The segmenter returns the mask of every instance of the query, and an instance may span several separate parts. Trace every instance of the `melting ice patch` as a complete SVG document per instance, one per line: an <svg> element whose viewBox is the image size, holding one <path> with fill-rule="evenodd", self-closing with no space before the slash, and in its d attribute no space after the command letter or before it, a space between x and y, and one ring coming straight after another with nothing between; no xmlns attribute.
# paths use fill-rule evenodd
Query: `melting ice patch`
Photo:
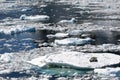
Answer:
<svg viewBox="0 0 120 80"><path fill-rule="evenodd" d="M0 28L0 33L9 34L13 34L27 31L35 31L35 27L33 26L25 26L21 25L18 25L14 26L4 26L0 27L1 29Z"/></svg>

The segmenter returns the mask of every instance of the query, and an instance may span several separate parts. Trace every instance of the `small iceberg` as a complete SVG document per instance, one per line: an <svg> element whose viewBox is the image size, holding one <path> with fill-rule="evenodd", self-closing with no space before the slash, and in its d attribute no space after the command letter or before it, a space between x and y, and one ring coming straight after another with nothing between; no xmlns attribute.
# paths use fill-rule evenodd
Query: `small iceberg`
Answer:
<svg viewBox="0 0 120 80"><path fill-rule="evenodd" d="M63 66L67 66L65 65L75 68L90 69L99 68L112 65L117 64L119 64L120 62L120 56L115 54L107 53L89 53L75 52L71 52L67 51L65 52L61 52L58 54L54 54L42 56L39 57L31 60L32 61L27 61L28 63L39 66L40 67L45 67L47 65L54 65L61 66L59 65ZM93 57L97 59L97 61L90 61Z"/></svg>
<svg viewBox="0 0 120 80"><path fill-rule="evenodd" d="M35 31L35 27L33 26L24 26L19 25L15 26L8 26L4 27L6 26L2 27L1 26L0 33L7 34L14 34L27 31Z"/></svg>
<svg viewBox="0 0 120 80"><path fill-rule="evenodd" d="M56 40L53 42L57 45L64 46L70 46L81 45L90 44L95 40L91 40L93 39L86 37L88 38L81 39L83 38L68 38L60 40Z"/></svg>
<svg viewBox="0 0 120 80"><path fill-rule="evenodd" d="M36 21L45 22L47 21L51 18L49 16L45 15L40 15L30 16L26 16L25 14L20 16L20 20L24 20L38 22Z"/></svg>
<svg viewBox="0 0 120 80"><path fill-rule="evenodd" d="M120 67L116 67L118 68L111 68L99 69L95 69L94 72L100 75L103 75L115 77L120 77Z"/></svg>
<svg viewBox="0 0 120 80"><path fill-rule="evenodd" d="M76 19L75 18L71 18L71 20L62 20L57 23L59 24L75 24L76 23Z"/></svg>
<svg viewBox="0 0 120 80"><path fill-rule="evenodd" d="M46 36L49 38L64 38L68 37L68 33L57 33L54 35L51 34Z"/></svg>

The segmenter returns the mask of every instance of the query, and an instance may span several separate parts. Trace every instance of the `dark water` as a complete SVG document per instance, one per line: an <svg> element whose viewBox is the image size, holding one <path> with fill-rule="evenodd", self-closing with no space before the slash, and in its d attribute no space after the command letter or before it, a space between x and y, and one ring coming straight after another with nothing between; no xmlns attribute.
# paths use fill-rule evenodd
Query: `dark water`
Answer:
<svg viewBox="0 0 120 80"><path fill-rule="evenodd" d="M22 14L26 14L27 16L34 15L46 15L50 16L50 21L48 22L55 22L53 23L60 21L62 19L70 19L74 17L80 17L84 18L88 16L88 14L85 14L87 13L80 15L82 14L75 13L76 9L78 12L79 10L83 11L85 11L81 9L77 9L71 8L74 6L70 5L62 5L61 3L61 5L54 3L49 3L46 7L42 7L30 6L31 7L25 6L16 6L16 9L14 10L2 12L0 12L0 18L1 20L7 18L8 17L15 18L19 18ZM25 11L20 11L25 8L29 8L29 10Z"/></svg>
<svg viewBox="0 0 120 80"><path fill-rule="evenodd" d="M24 73L16 72L10 72L12 73L0 74L0 77L7 78L8 77L17 78L24 77L28 77L32 76L32 75Z"/></svg>
<svg viewBox="0 0 120 80"><path fill-rule="evenodd" d="M91 34L95 40L95 44L97 45L106 44L112 43L110 44L120 44L119 42L120 38L120 32L115 31L111 31L107 30L109 31L105 30L96 30L88 33Z"/></svg>
<svg viewBox="0 0 120 80"><path fill-rule="evenodd" d="M30 50L37 47L37 44L33 42L35 41L33 40L46 40L46 39L45 35L41 32L25 32L21 33L12 35L6 35L0 34L0 54L8 52L16 52L24 50L24 51L29 50Z"/></svg>

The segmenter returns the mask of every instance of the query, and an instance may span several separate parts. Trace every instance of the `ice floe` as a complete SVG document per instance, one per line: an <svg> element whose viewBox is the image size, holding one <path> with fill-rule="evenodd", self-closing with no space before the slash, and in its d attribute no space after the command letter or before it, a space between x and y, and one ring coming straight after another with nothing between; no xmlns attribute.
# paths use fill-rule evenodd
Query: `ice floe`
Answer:
<svg viewBox="0 0 120 80"><path fill-rule="evenodd" d="M66 51L64 52L64 51L59 54L54 54L42 56L39 57L31 60L32 61L27 61L27 62L32 64L35 65L39 66L40 67L44 67L46 65L53 64L58 65L62 64L60 65L67 65L78 68L90 68L88 69L98 68L106 66L114 65L115 64L119 64L120 60L120 56L118 55L113 54L109 53L88 53L76 52L72 52ZM94 62L90 62L90 60L92 57L96 57L98 61Z"/></svg>
<svg viewBox="0 0 120 80"><path fill-rule="evenodd" d="M34 26L30 26L20 25L15 25L11 26L6 26L0 27L1 29L0 28L0 33L9 34L13 34L27 31L35 31L35 27Z"/></svg>
<svg viewBox="0 0 120 80"><path fill-rule="evenodd" d="M68 33L57 33L54 35L51 34L46 36L49 38L63 38L68 37Z"/></svg>
<svg viewBox="0 0 120 80"><path fill-rule="evenodd" d="M94 72L100 75L103 75L115 77L120 77L120 67L116 67L118 68L111 68L99 69L95 69Z"/></svg>
<svg viewBox="0 0 120 80"><path fill-rule="evenodd" d="M92 43L94 41L90 38L88 37L83 39L81 38L68 38L60 40L56 40L53 42L57 45L65 46L78 45L83 45Z"/></svg>
<svg viewBox="0 0 120 80"><path fill-rule="evenodd" d="M49 16L45 15L38 15L32 16L28 16L24 14L25 15L21 15L20 18L22 20L33 21L37 22L35 21L40 21L44 22L49 20L51 18Z"/></svg>
<svg viewBox="0 0 120 80"><path fill-rule="evenodd" d="M77 21L76 20L75 18L71 18L71 20L62 20L57 23L59 24L73 24Z"/></svg>

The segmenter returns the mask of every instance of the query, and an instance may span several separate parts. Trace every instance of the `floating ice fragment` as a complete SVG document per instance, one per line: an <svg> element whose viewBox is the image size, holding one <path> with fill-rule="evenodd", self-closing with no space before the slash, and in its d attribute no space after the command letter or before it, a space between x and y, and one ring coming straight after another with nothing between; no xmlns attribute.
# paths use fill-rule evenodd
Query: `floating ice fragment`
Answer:
<svg viewBox="0 0 120 80"><path fill-rule="evenodd" d="M62 20L57 23L59 24L73 24L77 21L76 20L75 18L71 18L71 20Z"/></svg>
<svg viewBox="0 0 120 80"><path fill-rule="evenodd" d="M48 38L63 38L68 37L68 34L66 33L57 33L54 35L47 35Z"/></svg>
<svg viewBox="0 0 120 80"><path fill-rule="evenodd" d="M22 20L34 21L35 22L39 21L44 22L49 20L51 18L49 16L45 15L39 15L31 16L27 16L24 14L25 15L21 15L20 18Z"/></svg>
<svg viewBox="0 0 120 80"><path fill-rule="evenodd" d="M78 45L83 45L92 43L94 41L90 38L83 38L85 39L79 38L68 38L60 40L56 40L53 42L57 45L65 46Z"/></svg>

